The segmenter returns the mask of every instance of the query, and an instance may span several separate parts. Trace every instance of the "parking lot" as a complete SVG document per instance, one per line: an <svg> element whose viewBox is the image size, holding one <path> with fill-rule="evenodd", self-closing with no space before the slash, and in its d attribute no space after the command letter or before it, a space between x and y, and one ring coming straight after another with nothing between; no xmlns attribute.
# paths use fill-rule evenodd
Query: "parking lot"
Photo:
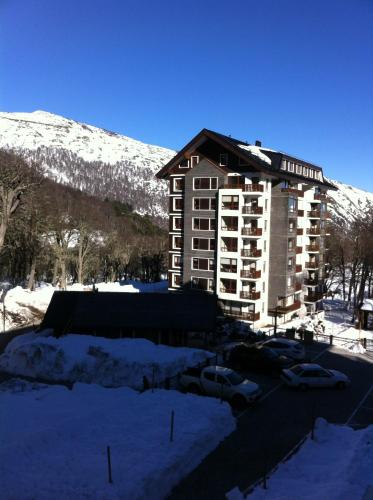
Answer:
<svg viewBox="0 0 373 500"><path fill-rule="evenodd" d="M278 379L266 375L244 372L245 376L261 385L264 393L260 402L244 411L235 413L237 420L237 429L185 479L175 488L170 497L172 499L188 499L225 498L225 494L237 485L243 491L263 476L264 471L269 471L310 431L314 417L322 417L333 423L352 425L357 428L373 423L373 356L369 354L358 355L324 344L314 343L306 348L308 357L326 368L333 368L341 371L350 377L352 384L348 389L340 391L333 389L314 389L304 392L288 388Z"/></svg>

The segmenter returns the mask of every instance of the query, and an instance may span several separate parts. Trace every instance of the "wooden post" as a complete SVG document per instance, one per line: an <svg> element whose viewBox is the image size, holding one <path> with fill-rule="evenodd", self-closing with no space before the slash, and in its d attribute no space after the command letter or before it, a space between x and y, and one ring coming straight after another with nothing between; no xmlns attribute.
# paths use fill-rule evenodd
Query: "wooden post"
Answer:
<svg viewBox="0 0 373 500"><path fill-rule="evenodd" d="M112 478L111 461L111 457L110 446L107 446L107 452L108 470L108 482L112 484L113 483Z"/></svg>

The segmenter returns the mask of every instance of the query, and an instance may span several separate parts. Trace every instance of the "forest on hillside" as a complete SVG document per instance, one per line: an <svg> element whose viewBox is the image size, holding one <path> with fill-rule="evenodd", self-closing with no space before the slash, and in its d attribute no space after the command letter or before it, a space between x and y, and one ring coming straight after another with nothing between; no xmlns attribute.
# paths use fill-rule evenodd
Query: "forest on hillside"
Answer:
<svg viewBox="0 0 373 500"><path fill-rule="evenodd" d="M142 216L132 211L131 205L108 199L101 199L44 178L38 165L34 163L31 168L23 159L12 153L0 149L0 279L10 281L13 285L22 283L32 290L37 280L43 280L65 288L68 281L84 283L91 283L98 280L109 281L138 278L144 281L157 281L165 270L167 243L167 233L159 227L147 216Z"/></svg>

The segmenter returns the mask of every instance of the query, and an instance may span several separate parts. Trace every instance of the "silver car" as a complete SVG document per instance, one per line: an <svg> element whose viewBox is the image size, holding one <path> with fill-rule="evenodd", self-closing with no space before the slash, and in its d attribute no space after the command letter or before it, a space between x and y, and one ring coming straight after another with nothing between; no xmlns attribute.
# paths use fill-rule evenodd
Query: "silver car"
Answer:
<svg viewBox="0 0 373 500"><path fill-rule="evenodd" d="M311 363L305 363L296 365L291 368L282 370L281 379L289 386L298 388L302 390L306 390L312 387L318 388L327 387L342 389L346 388L351 382L349 378L344 374L336 370L326 369L317 364Z"/></svg>
<svg viewBox="0 0 373 500"><path fill-rule="evenodd" d="M264 346L270 348L274 350L279 354L284 355L297 361L303 361L306 355L304 347L302 344L294 340L282 338L272 338L261 343Z"/></svg>

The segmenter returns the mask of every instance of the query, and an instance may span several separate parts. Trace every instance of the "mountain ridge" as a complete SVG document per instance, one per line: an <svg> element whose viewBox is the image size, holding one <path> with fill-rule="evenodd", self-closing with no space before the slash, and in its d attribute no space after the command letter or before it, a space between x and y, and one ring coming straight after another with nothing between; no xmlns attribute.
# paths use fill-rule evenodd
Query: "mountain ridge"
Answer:
<svg viewBox="0 0 373 500"><path fill-rule="evenodd" d="M41 165L45 176L55 181L81 190L104 199L109 198L128 203L140 214L147 214L164 224L168 216L168 187L166 182L155 178L155 173L175 155L175 151L159 146L146 144L130 137L42 110L38 110L31 113L17 112L0 112L0 147L18 153L28 161L36 161ZM373 193L329 179L339 190L328 193L335 203L330 208L335 219L342 219L351 221L373 206Z"/></svg>

